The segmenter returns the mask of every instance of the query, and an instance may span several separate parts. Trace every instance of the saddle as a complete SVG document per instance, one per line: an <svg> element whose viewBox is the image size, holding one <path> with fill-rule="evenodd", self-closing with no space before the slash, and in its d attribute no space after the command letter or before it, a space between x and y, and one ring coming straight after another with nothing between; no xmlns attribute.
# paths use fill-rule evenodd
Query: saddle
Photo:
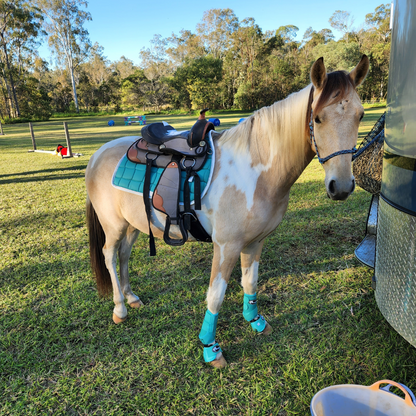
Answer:
<svg viewBox="0 0 416 416"><path fill-rule="evenodd" d="M197 172L204 166L210 147L205 137L210 131L215 129L213 124L205 119L205 113L209 109L205 109L200 112L200 116L190 131L179 132L165 122L148 124L141 131L142 138L131 145L127 152L128 159L132 162L146 165L143 193L144 201L149 228L149 237L150 255L154 256L156 252L153 234L150 227L151 218L151 203L156 210L166 214L166 221L163 239L166 243L173 246L181 246L188 240L188 230L193 237L199 241L212 242L211 238L199 222L195 212L191 207L190 188L190 183L194 182L194 210L201 210L201 196L200 179ZM150 195L150 180L152 166L164 169L152 195ZM183 192L184 196L183 211L180 206L179 198L181 171L185 171L186 175ZM178 225L181 235L180 239L170 238L170 225Z"/></svg>

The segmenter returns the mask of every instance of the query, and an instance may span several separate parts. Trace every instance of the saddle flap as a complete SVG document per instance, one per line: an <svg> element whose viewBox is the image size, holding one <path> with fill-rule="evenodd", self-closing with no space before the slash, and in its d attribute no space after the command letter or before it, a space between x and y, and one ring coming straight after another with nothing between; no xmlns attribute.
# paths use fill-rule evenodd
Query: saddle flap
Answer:
<svg viewBox="0 0 416 416"><path fill-rule="evenodd" d="M175 160L168 164L163 172L155 190L153 194L153 198L152 200L154 208L168 215L173 219L172 224L174 224L178 217L178 213L179 209L178 200L180 181L180 169L178 164Z"/></svg>

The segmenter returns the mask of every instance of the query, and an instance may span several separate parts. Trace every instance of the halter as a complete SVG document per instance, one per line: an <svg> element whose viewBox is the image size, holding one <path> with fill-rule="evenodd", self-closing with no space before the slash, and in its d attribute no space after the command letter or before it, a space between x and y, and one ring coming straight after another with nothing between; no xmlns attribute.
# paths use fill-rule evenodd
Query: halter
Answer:
<svg viewBox="0 0 416 416"><path fill-rule="evenodd" d="M353 154L357 152L355 145L352 149L348 150L343 150L336 152L335 152L324 158L320 157L318 149L315 138L313 124L313 111L311 108L311 117L309 125L310 133L311 145L312 143L314 144L318 160L321 164L323 164L333 157L344 154Z"/></svg>

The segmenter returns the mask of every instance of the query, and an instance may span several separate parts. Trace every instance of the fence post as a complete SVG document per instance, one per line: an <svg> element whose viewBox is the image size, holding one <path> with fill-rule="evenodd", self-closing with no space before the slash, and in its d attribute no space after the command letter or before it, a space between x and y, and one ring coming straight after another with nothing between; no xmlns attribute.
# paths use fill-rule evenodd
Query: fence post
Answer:
<svg viewBox="0 0 416 416"><path fill-rule="evenodd" d="M33 147L34 152L36 150L36 146L34 133L32 124L33 123L29 122L29 127L31 135L31 136Z"/></svg>
<svg viewBox="0 0 416 416"><path fill-rule="evenodd" d="M67 157L73 157L73 153L72 152L70 140L69 133L68 129L67 122L63 122L65 133L66 140L67 146Z"/></svg>

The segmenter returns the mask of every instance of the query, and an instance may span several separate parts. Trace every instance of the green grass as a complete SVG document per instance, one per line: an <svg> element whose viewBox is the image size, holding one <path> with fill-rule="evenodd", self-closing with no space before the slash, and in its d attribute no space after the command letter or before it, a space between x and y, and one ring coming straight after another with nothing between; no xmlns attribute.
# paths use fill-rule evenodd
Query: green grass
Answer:
<svg viewBox="0 0 416 416"><path fill-rule="evenodd" d="M205 296L208 285L212 252L211 246L195 243L176 248L158 242L158 257L148 258L147 236L141 235L133 250L130 269L133 288L146 305L140 310L129 309L128 321L118 327L111 322L113 300L98 298L89 268L88 245L84 211L85 199L84 171L89 157L104 143L117 137L140 134L140 126L125 127L121 116L113 116L115 127L107 127L108 117L80 117L68 120L73 151L85 156L66 160L49 154L28 153L32 143L27 125L4 126L5 136L0 136L0 415L309 415L309 405L313 395L326 386L345 383L368 384L387 377L416 389L416 350L392 329L378 310L371 287L372 272L354 258L353 251L364 236L370 194L358 189L345 203L332 202L325 196L323 168L314 160L293 187L288 211L283 222L268 239L261 259L259 283L259 308L275 330L269 337L256 336L242 317L242 294L238 264L233 272L219 319L217 334L229 365L225 370L215 370L204 363L198 335L205 310ZM61 122L33 123L38 149L51 150L65 141ZM190 128L195 116L150 116L149 123L163 119L179 129ZM385 109L367 109L360 133L361 139ZM247 113L218 114L224 128L234 125Z"/></svg>

